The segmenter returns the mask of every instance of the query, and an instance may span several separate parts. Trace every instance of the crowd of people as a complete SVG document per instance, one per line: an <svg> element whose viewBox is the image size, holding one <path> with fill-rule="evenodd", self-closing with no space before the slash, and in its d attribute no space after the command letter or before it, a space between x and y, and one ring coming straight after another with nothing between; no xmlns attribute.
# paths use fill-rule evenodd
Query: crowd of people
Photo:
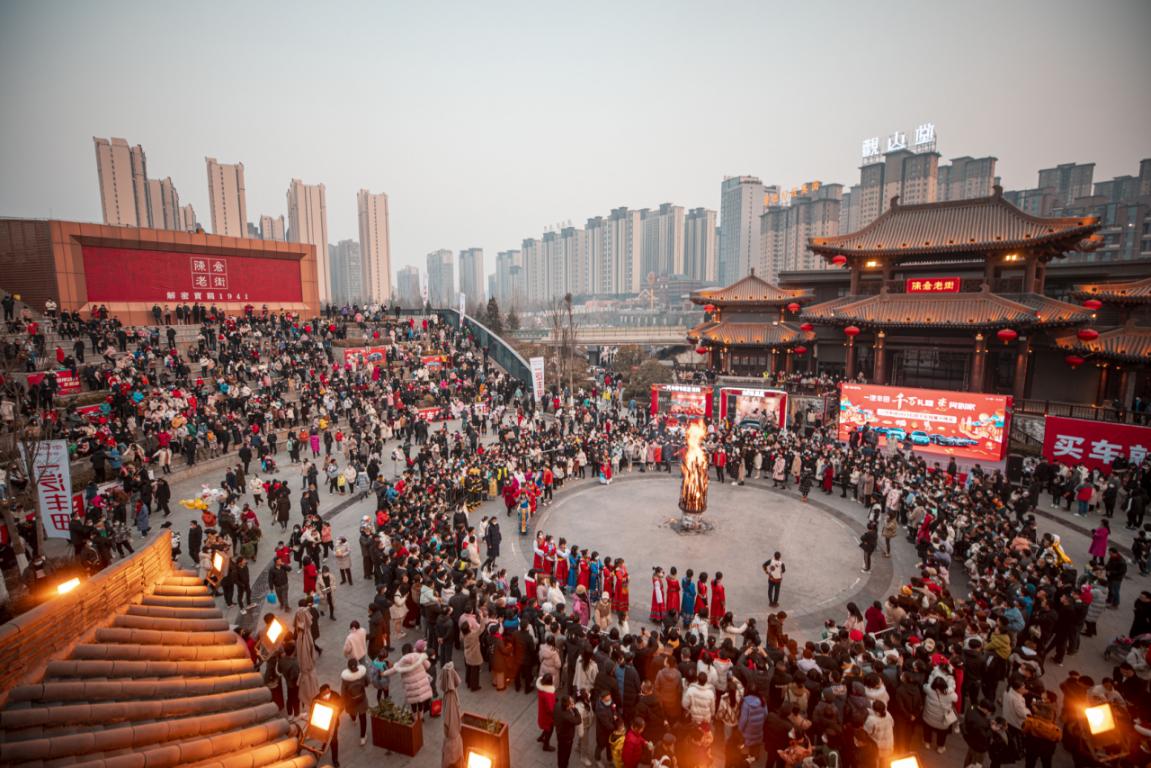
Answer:
<svg viewBox="0 0 1151 768"><path fill-rule="evenodd" d="M1127 561L1103 531L1096 534L1087 567L1074 568L1056 535L1041 532L1034 514L1045 492L1107 522L1117 509L1140 528L1151 482L1148 466L1118 466L1108 474L1032 461L1021 484L1011 485L1001 472L945 465L886 442L865 427L843 444L817 417L794 430L709 428L705 447L717 481L837 495L860 505L862 571L900 546L914 547L916 566L893 595L862 608L851 603L815 637L792 636L781 587L787 570L780 552L762 563L766 598L761 605L728 606L720 564L630 563L611 551L611 541L568 543L555 517L544 531L535 516L571 483L632 472L673 472L683 447L683 431L626 404L623 376L606 371L574 392L554 388L537 406L529 387L496 368L465 331L381 311L334 312L309 320L252 309L235 318L211 309L181 313L202 325L199 341L187 350L138 332L123 344L116 319L99 316L60 324L105 349L88 379L111 394L95 415L63 414L78 456L86 456L95 474L71 529L76 555L93 572L131 551L130 523L144 535L173 502L166 478L174 457L229 456L220 485L182 503L201 512L177 545L176 556L208 572L213 552L228 552L231 565L212 586L256 624L243 632L277 704L294 716L316 697L340 696L364 740L368 690L430 714L444 667L462 662L465 686L536 697L541 749L556 752L557 763L696 767L724 764L883 766L894 754L964 745L964 765L1049 764L1060 743L1079 765L1096 765L1107 758L1085 729L1082 709L1090 702L1111 702L1119 720L1124 755L1138 755L1149 700L1151 593L1131 603L1135 618L1111 676L1046 675L1075 656L1105 610L1120 608ZM322 687L314 671L323 614L349 622L340 681ZM375 512L362 517L357 541L334 535L321 500L343 494L375 499ZM278 611L290 617L289 640L267 659L258 652L258 632ZM348 614L339 592L362 578L376 590L366 615ZM251 564L266 540L273 553L268 596L252 595ZM503 556L504 533L525 537L533 562L525 574ZM651 606L636 612L631 575L651 573ZM349 335L378 350L375 359L341 357ZM1141 573L1146 573L1146 544L1132 551ZM431 421L448 411L457 421Z"/></svg>

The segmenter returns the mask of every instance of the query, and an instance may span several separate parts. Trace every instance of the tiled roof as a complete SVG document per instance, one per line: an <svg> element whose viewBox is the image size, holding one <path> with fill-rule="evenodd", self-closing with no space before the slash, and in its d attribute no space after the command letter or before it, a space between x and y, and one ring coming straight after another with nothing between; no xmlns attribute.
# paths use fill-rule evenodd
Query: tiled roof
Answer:
<svg viewBox="0 0 1151 768"><path fill-rule="evenodd" d="M831 324L856 324L880 327L957 327L961 328L1036 327L1065 325L1086 322L1090 319L1089 313L1081 307L1034 294L1002 295L982 291L977 293L928 294L884 293L862 297L844 297L806 308L802 314L802 319Z"/></svg>
<svg viewBox="0 0 1151 768"><path fill-rule="evenodd" d="M814 338L814 333L800 331L798 327L786 322L775 323L763 322L756 323L720 321L703 323L691 329L687 334L690 341L703 343L725 344L731 346L783 346L801 343Z"/></svg>
<svg viewBox="0 0 1151 768"><path fill-rule="evenodd" d="M1139 304L1151 302L1151 276L1139 280L1126 282L1085 284L1075 286L1074 295L1084 298L1094 298L1111 303L1128 304Z"/></svg>
<svg viewBox="0 0 1151 768"><path fill-rule="evenodd" d="M1121 362L1151 363L1151 328L1144 327L1128 324L1102 332L1098 338L1091 342L1081 341L1074 332L1060 337L1055 340L1056 345L1065 351L1098 357L1103 359Z"/></svg>
<svg viewBox="0 0 1151 768"><path fill-rule="evenodd" d="M811 300L812 296L808 291L801 289L782 289L753 274L749 274L738 281L724 288L699 290L692 293L691 299L697 306L711 303L722 306L731 303L753 303L783 305L793 302L804 303Z"/></svg>
<svg viewBox="0 0 1151 768"><path fill-rule="evenodd" d="M41 682L14 687L0 716L0 765L165 766L183 765L307 767L316 763L310 755L297 756L299 742L252 664L245 647L227 623L200 579L188 572L177 572L158 583L153 591L115 617L110 626L95 629L93 640L76 645L65 660L49 661Z"/></svg>
<svg viewBox="0 0 1151 768"><path fill-rule="evenodd" d="M1037 217L1026 214L1002 198L1000 189L996 188L995 194L983 198L911 205L894 204L867 226L855 232L838 236L809 238L809 248L815 253L829 257L838 254L868 256L886 254L902 255L968 252L1034 247L1040 244L1054 245L1066 250L1094 250L1102 241L1092 236L1100 227L1096 217Z"/></svg>

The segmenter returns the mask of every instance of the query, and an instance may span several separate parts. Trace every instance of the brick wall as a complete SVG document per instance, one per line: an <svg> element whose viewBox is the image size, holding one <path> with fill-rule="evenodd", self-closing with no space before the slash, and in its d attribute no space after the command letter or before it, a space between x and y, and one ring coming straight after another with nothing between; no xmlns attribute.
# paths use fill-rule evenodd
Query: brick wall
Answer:
<svg viewBox="0 0 1151 768"><path fill-rule="evenodd" d="M116 563L87 580L82 580L79 586L70 593L51 597L47 602L0 627L0 707L6 701L8 693L14 685L37 680L48 662L61 657L93 630L110 622L117 612L136 600L173 569L170 531L164 531L156 539L127 559Z"/></svg>

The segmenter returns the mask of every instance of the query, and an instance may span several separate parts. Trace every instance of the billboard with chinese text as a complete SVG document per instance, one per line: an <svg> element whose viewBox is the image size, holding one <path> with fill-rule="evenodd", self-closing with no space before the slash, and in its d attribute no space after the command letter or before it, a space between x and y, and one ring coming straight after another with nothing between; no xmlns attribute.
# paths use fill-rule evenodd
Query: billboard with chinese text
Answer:
<svg viewBox="0 0 1151 768"><path fill-rule="evenodd" d="M1107 422L1052 416L1045 417L1043 455L1047 460L1075 466L1081 464L1091 469L1109 469L1114 459L1122 457L1137 465L1145 459L1151 446L1151 428Z"/></svg>
<svg viewBox="0 0 1151 768"><path fill-rule="evenodd" d="M298 258L268 258L253 256L210 256L174 251L106 247L84 245L82 249L87 297L89 302L215 302L240 301L256 303L298 303L303 301L301 262Z"/></svg>
<svg viewBox="0 0 1151 768"><path fill-rule="evenodd" d="M880 433L889 442L910 442L914 450L982 461L999 461L1003 458L1009 433L1011 396L873 385L844 383L840 385L839 440L847 441L852 431L865 425Z"/></svg>
<svg viewBox="0 0 1151 768"><path fill-rule="evenodd" d="M650 406L652 415L663 415L668 425L682 425L698 419L710 419L712 415L712 388L705 386L670 384L652 384L651 389L651 399Z"/></svg>
<svg viewBox="0 0 1151 768"><path fill-rule="evenodd" d="M783 429L785 425L787 410L787 395L785 391L745 388L720 388L720 400L721 418L730 422L735 428L762 428L769 425Z"/></svg>
<svg viewBox="0 0 1151 768"><path fill-rule="evenodd" d="M386 363L387 351L387 347L383 346L372 346L368 347L345 348L343 353L345 364L352 365L357 367L369 363L376 365L380 365Z"/></svg>

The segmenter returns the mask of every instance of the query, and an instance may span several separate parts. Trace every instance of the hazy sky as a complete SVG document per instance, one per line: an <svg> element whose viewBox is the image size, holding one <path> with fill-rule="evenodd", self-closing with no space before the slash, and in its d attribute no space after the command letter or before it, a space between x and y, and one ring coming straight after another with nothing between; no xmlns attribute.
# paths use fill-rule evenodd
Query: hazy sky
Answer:
<svg viewBox="0 0 1151 768"><path fill-rule="evenodd" d="M204 156L245 163L248 216L286 213L285 192L292 177L326 185L330 240L357 237L355 194L362 187L390 194L393 266L420 265L429 250L483 246L489 273L496 254L564 219L577 224L617 206L650 207L666 201L718 209L721 177L747 173L787 188L809 180L856 183L861 139L934 121L943 157L994 154L1006 188L1034 187L1038 168L1062 162L1096 162L1095 180L1137 172L1139 159L1151 156L1151 1L1072 1L836 2L435 2L74 2L0 0L0 216L101 219L92 136L119 136L144 146L151 178L170 177L210 230Z"/></svg>

